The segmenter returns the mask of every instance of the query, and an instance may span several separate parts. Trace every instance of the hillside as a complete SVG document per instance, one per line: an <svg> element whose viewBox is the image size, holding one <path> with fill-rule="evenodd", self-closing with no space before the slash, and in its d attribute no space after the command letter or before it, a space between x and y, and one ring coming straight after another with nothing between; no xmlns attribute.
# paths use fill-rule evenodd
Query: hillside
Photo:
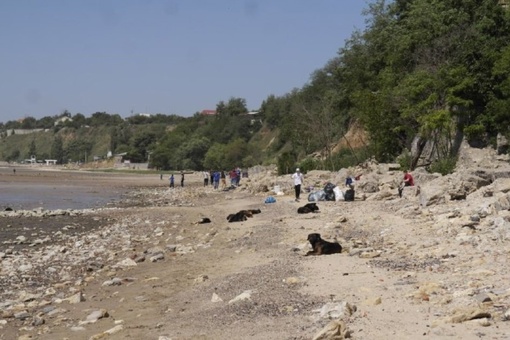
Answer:
<svg viewBox="0 0 510 340"><path fill-rule="evenodd" d="M64 128L55 132L53 129L48 129L32 132L26 129L24 134L13 134L3 137L0 141L0 156L2 161L15 161L20 162L31 157L32 154L39 160L52 159L52 147L57 137L62 138L64 148L67 148L70 161L82 161L91 160L95 157L105 158L111 142L111 137L110 128L105 126L99 127L87 127L76 129L68 128Z"/></svg>

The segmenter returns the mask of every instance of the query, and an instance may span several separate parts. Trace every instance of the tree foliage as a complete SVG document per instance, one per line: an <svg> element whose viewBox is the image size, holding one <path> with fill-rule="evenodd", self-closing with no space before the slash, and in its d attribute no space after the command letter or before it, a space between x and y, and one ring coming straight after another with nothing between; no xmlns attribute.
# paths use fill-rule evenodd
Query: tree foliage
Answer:
<svg viewBox="0 0 510 340"><path fill-rule="evenodd" d="M304 162L309 166L335 170L340 166L360 161L352 149L333 155L333 149L354 121L359 122L368 134L371 153L380 161L392 161L405 150L412 150L413 141L433 141L436 159L449 159L445 164L435 162L443 169L449 169L462 137L492 141L498 133L509 134L510 130L510 12L503 9L498 0L370 0L365 12L366 28L354 32L337 54L312 73L307 83L280 96L270 94L262 103L257 116L249 115L245 98L232 97L218 102L215 116L196 115L187 118L174 115L133 116L123 120L119 115L96 111L89 119L79 113L73 117L69 111L38 121L28 116L23 122L11 121L1 125L4 131L27 127L47 127L64 115L74 119L55 129L79 129L84 126L109 126L110 149L115 152L127 152L130 158L142 161L150 157L151 166L163 169L219 169L260 164L270 155L279 162L279 171L291 171L295 165ZM264 147L255 147L263 138L260 130L264 124L264 131L278 131ZM68 153L82 152L77 145L70 143L67 148Z"/></svg>

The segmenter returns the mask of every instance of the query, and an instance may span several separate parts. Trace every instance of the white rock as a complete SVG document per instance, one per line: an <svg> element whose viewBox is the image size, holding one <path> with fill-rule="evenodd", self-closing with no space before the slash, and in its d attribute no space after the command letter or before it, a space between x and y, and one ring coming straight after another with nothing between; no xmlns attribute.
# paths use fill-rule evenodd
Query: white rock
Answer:
<svg viewBox="0 0 510 340"><path fill-rule="evenodd" d="M118 266L124 267L137 266L137 263L131 259L129 258L127 258L121 261L116 264Z"/></svg>
<svg viewBox="0 0 510 340"><path fill-rule="evenodd" d="M222 300L224 299L220 299L222 298L220 297L215 293L213 293L211 300L211 302L215 303L220 302L224 301Z"/></svg>
<svg viewBox="0 0 510 340"><path fill-rule="evenodd" d="M232 299L228 302L230 304L235 303L241 301L247 300L251 300L251 298L252 290L247 290L245 291L239 295Z"/></svg>

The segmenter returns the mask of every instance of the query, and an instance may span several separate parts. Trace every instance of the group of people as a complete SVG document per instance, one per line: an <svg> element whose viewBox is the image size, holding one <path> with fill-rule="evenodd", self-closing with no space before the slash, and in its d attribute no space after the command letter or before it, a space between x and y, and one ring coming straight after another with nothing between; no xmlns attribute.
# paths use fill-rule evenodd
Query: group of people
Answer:
<svg viewBox="0 0 510 340"><path fill-rule="evenodd" d="M221 184L221 189L225 189L227 186L227 175L230 180L230 185L236 187L240 185L241 173L241 168L235 168L228 172L224 170L220 171L204 171L203 173L204 187L211 185L216 189L220 189L220 182Z"/></svg>
<svg viewBox="0 0 510 340"><path fill-rule="evenodd" d="M203 171L204 187L209 186L209 179L211 184L215 190L219 189L221 181L221 189L226 189L226 178L227 176L226 171L211 171ZM301 188L304 182L304 176L297 167L295 173L291 175L294 184L295 196L295 201L299 202L300 198ZM405 186L414 186L414 179L407 169L405 170L403 179L398 188L399 197L401 197ZM233 168L228 174L231 186L239 186L241 175L241 168ZM358 175L356 178L347 177L346 181L346 185L352 189L355 181L360 179ZM170 188L174 188L174 175L173 173L169 176ZM183 171L181 171L181 187L184 187L184 182L185 176ZM160 177L162 180L162 173Z"/></svg>
<svg viewBox="0 0 510 340"><path fill-rule="evenodd" d="M175 178L173 172L169 177L169 186L170 188L174 188L175 186L174 182ZM181 171L181 187L184 187L184 183L185 175L183 171Z"/></svg>
<svg viewBox="0 0 510 340"><path fill-rule="evenodd" d="M303 175L298 167L295 172L295 173L290 176L293 180L295 192L295 202L299 202L300 199L301 187L303 185L304 179ZM413 176L409 172L408 170L404 170L404 176L402 181L398 187L398 191L399 197L402 197L402 192L403 194L404 187L411 186L411 187L415 185ZM352 190L354 186L354 183L360 179L361 175L354 177L347 177L346 181L346 185Z"/></svg>

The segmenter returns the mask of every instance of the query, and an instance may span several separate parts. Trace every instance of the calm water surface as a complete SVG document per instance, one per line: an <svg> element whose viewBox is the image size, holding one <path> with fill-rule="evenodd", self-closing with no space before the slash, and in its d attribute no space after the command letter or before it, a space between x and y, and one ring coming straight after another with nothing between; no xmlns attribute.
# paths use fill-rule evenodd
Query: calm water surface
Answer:
<svg viewBox="0 0 510 340"><path fill-rule="evenodd" d="M102 185L94 181L93 175L86 174L77 176L70 175L39 173L36 171L28 169L16 169L15 175L12 168L2 168L0 171L0 210L4 210L9 207L15 210L42 208L51 210L58 209L81 209L102 207L119 200L128 189L116 188L109 186Z"/></svg>

